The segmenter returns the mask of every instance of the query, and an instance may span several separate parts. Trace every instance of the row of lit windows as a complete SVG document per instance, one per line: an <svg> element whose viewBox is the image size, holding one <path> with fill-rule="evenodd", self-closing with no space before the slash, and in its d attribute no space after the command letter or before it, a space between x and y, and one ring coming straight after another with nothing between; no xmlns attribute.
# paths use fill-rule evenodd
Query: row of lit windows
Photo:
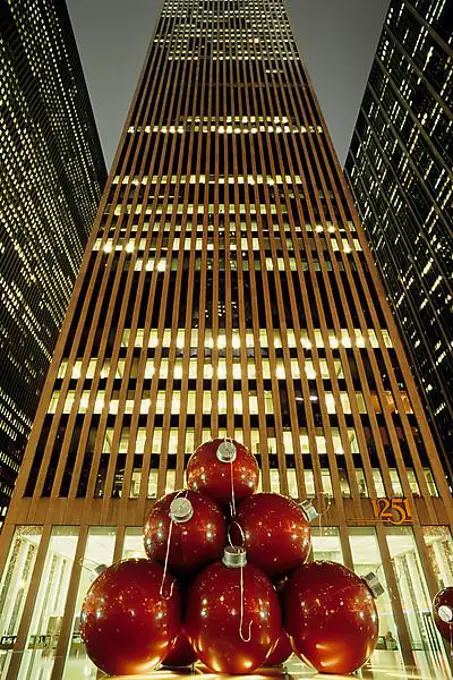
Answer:
<svg viewBox="0 0 453 680"><path fill-rule="evenodd" d="M181 122L184 126L189 127L191 123L198 125L212 123L218 124L217 121L221 121L227 123L236 124L267 123L268 125L283 126L290 123L291 119L284 115L272 116L239 115L195 116L188 115L180 118ZM145 126L131 126L127 129L129 133L137 133L144 132L149 133L152 131L156 132L160 130L161 126L157 125L153 127L147 125ZM315 127L310 125L308 129L311 133L316 131L322 133L324 129L320 126ZM306 132L306 127L299 128Z"/></svg>
<svg viewBox="0 0 453 680"><path fill-rule="evenodd" d="M288 493L291 498L300 499L300 489L296 470L288 467L285 473L288 485ZM305 468L303 472L307 498L312 498L316 496L315 478L313 470ZM393 493L397 498L405 495L397 470L393 468L388 468L392 486ZM132 472L130 498L138 498L140 494L140 488L142 473L141 469L134 469ZM373 467L372 472L374 485L376 490L377 497L386 497L387 493L384 486L381 471ZM147 496L149 499L156 498L158 478L158 470L153 469L149 471ZM326 468L320 468L323 491L328 496L333 497L333 490L330 470ZM360 468L354 468L360 497L369 497L364 471ZM270 472L270 492L281 493L281 478L279 469L271 468ZM420 488L414 470L406 467L405 471L407 475L410 488L413 494L420 495ZM350 486L345 469L339 469L342 496L347 498L351 496ZM166 470L166 478L165 493L170 493L176 490L175 481L176 470ZM424 472L430 495L438 497L438 492L430 469L425 467ZM258 490L262 490L262 476L260 475ZM121 497L121 490L117 495Z"/></svg>
<svg viewBox="0 0 453 680"><path fill-rule="evenodd" d="M275 239L280 238L283 232L288 238L292 236L292 229L288 223L281 224L273 224L273 233L267 221L259 226L255 220L251 220L249 225L244 221L236 222L235 218L227 220L227 224L214 225L212 217L206 224L201 220L196 220L196 224L186 223L184 229L187 236L197 232L201 234L208 232L221 234L229 229L231 238L236 236L236 231L240 231L244 235L258 236L259 232L268 233ZM302 225L294 225L294 232L299 233L304 232L328 233L332 234L336 232L345 233L356 231L352 222L347 222L348 230L341 225L337 226L327 221L325 227L318 223L314 227L309 223ZM156 222L151 229L156 234L160 232L171 234L177 237L182 231L182 220L180 217L177 224L169 222ZM135 222L129 227L123 226L119 227L119 233L124 236L128 230L132 237L139 231L141 235L149 234L149 222L140 226ZM117 227L113 224L108 233L112 238L117 232ZM310 237L309 242L311 248L316 249L316 241ZM356 238L353 242L358 250L360 242Z"/></svg>
<svg viewBox="0 0 453 680"><path fill-rule="evenodd" d="M258 214L265 215L269 213L274 215L283 213L288 214L288 207L284 204L279 205L266 203L260 203L257 206L253 201L247 206L244 204L237 204L231 203L227 206L221 202L216 206L213 204L208 205L206 210L203 204L195 206L191 204L178 203L177 205L168 205L166 210L159 204L153 208L151 204L146 204L145 211L143 204L138 203L132 213L132 204L114 206L113 214L119 217L122 213L126 215L132 214L159 215L171 213L181 215L205 214L220 215L226 214L226 207L228 207L228 214L235 214L237 211L244 215L254 215Z"/></svg>
<svg viewBox="0 0 453 680"><path fill-rule="evenodd" d="M165 431L158 427L154 428L151 443L151 437L147 436L147 429L141 427L137 429L136 436L132 441L130 437L130 426L123 426L118 446L118 453L127 453L129 447L137 454L143 454L147 452L153 454L160 454L166 439L169 455L177 454L180 433L178 428L171 428ZM340 431L337 427L332 427L329 432L333 450L336 455L343 455L344 451ZM314 437L318 454L327 454L327 441L322 429L317 427ZM282 434L283 449L286 455L291 456L295 454L292 433L285 430ZM260 432L257 428L251 428L248 433L250 437L252 451L256 454L260 454L261 444ZM309 436L306 428L300 428L299 444L302 454L309 454L311 446ZM183 444L184 451L191 452L195 449L195 431L188 427L185 432L185 440ZM356 454L360 453L357 437L354 428L347 428L349 446L351 453ZM114 428L107 428L105 432L102 453L111 453L114 433ZM277 437L266 436L267 450L270 455L277 453ZM210 429L203 429L201 441L207 441L211 439ZM237 439L242 440L242 431L237 430ZM219 437L225 436L225 432L221 431Z"/></svg>
<svg viewBox="0 0 453 680"><path fill-rule="evenodd" d="M120 252L123 250L128 253L133 253L136 248L139 251L150 250L150 246L143 237L136 246L135 241L129 241L126 243L113 245L113 239L109 239L105 241L98 239L94 242L93 250L98 251L101 247L105 253ZM195 246L195 250L203 251L203 238L199 237L195 239L189 238L182 239L175 237L172 241L172 251L184 250L189 251ZM229 249L234 251L238 248L248 252L250 243L253 250L259 253L261 246L260 240L255 237L249 239L242 237L239 245L232 240L229 244ZM352 250L348 239L341 239L341 246L335 238L331 238L331 243L332 251L337 252L341 251L351 254ZM360 251L362 250L359 239L353 239L353 245L355 250ZM294 245L292 239L287 239L286 244L289 250L294 250ZM207 251L214 250L214 243L207 242L206 247ZM266 264L270 264L270 268L273 268L272 260L268 263L266 259ZM279 270L284 268L279 262ZM279 244L274 244L277 249Z"/></svg>
<svg viewBox="0 0 453 680"><path fill-rule="evenodd" d="M254 271L260 271L264 269L268 271L278 270L283 272L288 270L293 271L297 271L297 260L292 257L288 258L289 267L287 267L283 258L277 258L276 266L275 268L272 258L266 257L263 267L260 260L255 261L253 267ZM225 258L221 256L216 263L212 257L203 258L200 256L195 258L194 265L194 271L201 271L204 267L208 269L212 269L216 268L220 271L225 270ZM143 260L140 258L134 262L134 271L152 271L156 268L153 260L147 260L145 267ZM304 273L311 270L318 272L323 271L319 260L315 259L310 266L308 262L304 260L301 263L301 269ZM231 246L231 253L229 253L229 266L232 271L238 271L238 263L235 255L236 247ZM178 271L180 265L177 258L172 258L170 266L171 271ZM165 260L159 260L156 267L157 271L162 272L166 270L167 266ZM250 271L248 259L245 258L241 265L241 271ZM332 261L326 261L324 264L326 271L333 271ZM344 271L343 262L336 263L339 271ZM212 252L213 248L208 245L207 250ZM343 252L351 252L349 249ZM246 252L242 255L246 258Z"/></svg>
<svg viewBox="0 0 453 680"><path fill-rule="evenodd" d="M179 183L202 184L208 183L213 184L220 184L241 185L245 184L254 185L268 184L270 186L278 185L286 183L291 185L294 181L290 175L284 176L277 174L273 177L265 177L262 175L231 175L226 177L223 175L207 175L203 174L197 175L193 174L189 175L179 175ZM168 176L163 174L160 178L157 174L152 177L152 184L156 184L160 181L161 185L171 184L170 189L175 189L178 182L178 175ZM147 185L149 178L147 175L143 175L140 182L137 176L132 178L128 175L124 175L122 180L122 184L130 184L136 186L140 184ZM298 175L294 175L295 184L302 184L302 178ZM116 175L112 183L116 184L120 182L120 176Z"/></svg>
<svg viewBox="0 0 453 680"><path fill-rule="evenodd" d="M129 448L137 455L149 454L160 455L162 451L165 437L161 427L154 428L152 438L147 436L146 428L138 428L134 439L130 440L130 427L124 426L117 445L119 454L126 454ZM179 430L172 428L167 431L167 451L170 456L177 455L179 447ZM340 431L334 427L329 431L331 443L335 456L344 456L344 451ZM292 467L287 467L285 473L292 497L298 498L299 494L296 472ZM403 496L404 494L397 468L388 468L393 492L397 496ZM284 431L282 435L283 449L289 460L294 456L294 442L290 432ZM327 455L327 442L322 430L317 427L315 438L317 455ZM302 455L310 455L311 445L306 429L300 428L299 444ZM386 493L380 469L373 468L372 473L377 495L383 497ZM259 455L262 449L260 434L258 430L251 428L250 432L252 452ZM102 450L103 454L111 454L114 431L113 428L106 428ZM352 454L360 453L357 437L354 428L348 428L348 445ZM413 469L407 466L405 470L412 493L420 494L417 478ZM190 453L195 449L194 429L187 429L185 440L182 445L185 452ZM366 480L363 469L355 468L360 495L368 496ZM424 474L430 494L437 497L438 491L431 470L424 467ZM304 473L308 496L314 495L314 477L312 469L305 469ZM333 495L329 469L321 468L324 492ZM276 455L278 450L276 437L269 436L265 439L268 455ZM271 490L280 492L279 471L271 468ZM345 469L340 467L340 482L347 495L351 495ZM211 440L211 430L203 429L201 441ZM175 470L167 470L167 481L170 472L170 480L174 479ZM242 440L242 431L236 431L234 437L238 440ZM226 431L220 429L216 436L226 436ZM132 474L133 478L140 471L136 470ZM275 489L275 481L279 487ZM167 492L175 490L171 488Z"/></svg>
<svg viewBox="0 0 453 680"><path fill-rule="evenodd" d="M234 380L243 379L241 362L227 363L226 358L219 357L216 365L203 361L202 374L203 379L212 379L215 375L220 379L225 379L231 374ZM297 359L291 358L289 364L289 376L286 372L285 364L281 358L276 359L274 373L268 359L262 357L261 364L261 372L263 379L271 379L273 372L278 379L292 378L297 379L301 377L300 365ZM159 379L165 379L169 377L169 359L163 356L158 363L158 370L156 374L155 359L147 359L144 363L140 375L145 379L150 379L157 375ZM308 380L315 380L317 375L315 365L312 359L305 359L303 372ZM183 376L183 359L176 359L172 365L171 374L175 380L181 380ZM321 379L331 380L331 375L326 358L321 358L318 362ZM246 378L253 380L257 378L257 362L247 359ZM197 379L198 365L197 360L189 360L187 364L187 378L192 379ZM126 359L118 359L115 371L115 378L119 379L125 375ZM79 379L82 374L82 359L77 359L74 364L71 374L71 379ZM104 359L100 373L100 379L108 378L112 367L110 359ZM90 359L88 363L85 378L91 380L94 376L97 363L97 359ZM334 359L333 364L335 376L340 379L344 378L341 362L339 359ZM130 378L138 378L139 359L134 356L130 371ZM69 361L65 358L61 363L58 374L60 380L65 377Z"/></svg>
<svg viewBox="0 0 453 680"><path fill-rule="evenodd" d="M168 396L164 390L157 392L156 399L153 405L153 414L164 414L167 410L172 414L179 414L184 405L188 414L197 414L197 398L201 394L193 390L189 390L183 394L178 390L173 390ZM201 413L211 413L215 408L219 415L226 415L230 407L236 413L243 413L245 404L242 392L233 392L229 396L225 390L219 390L215 401L215 395L210 391L203 391L201 401ZM339 392L340 405L336 403L333 393L326 390L324 397L327 413L334 416L338 413L352 414L351 398L356 401L356 406L360 414L366 415L368 411L363 394L358 391L350 395L346 392ZM118 398L111 398L108 403L108 414L117 414L122 406L125 414L132 414L135 410L144 415L149 413L151 406L151 399L145 395L150 391L145 389L143 397L139 401L133 398L135 393L131 390L126 398L120 402ZM77 413L82 414L86 413L89 408L90 396L94 396L93 412L98 415L106 410L105 395L105 390L98 390L94 395L88 390L83 390L77 408ZM264 414L273 416L275 409L272 392L265 389L263 393L264 403ZM260 411L257 394L249 394L246 398L250 415L259 415ZM75 402L75 391L69 389L63 407L63 414L70 414ZM48 410L49 415L55 413L60 395L60 390L55 390L52 395ZM382 409L378 399L373 397L368 404L374 412L381 413ZM406 413L413 413L407 395L401 393L403 407ZM386 391L387 405L393 412L397 412L392 395ZM314 394L310 396L310 401L318 401L318 397ZM228 395L231 400L231 406L228 406ZM301 396L295 400L302 400Z"/></svg>
<svg viewBox="0 0 453 680"><path fill-rule="evenodd" d="M209 55L207 58L211 61L226 61L231 60L235 62L240 61L268 61L270 56L269 52L266 52L265 56L259 56L247 54L244 52L237 51L230 55ZM167 57L168 61L178 60L189 61L197 61L202 60L207 57L199 56L188 56L186 52L182 52L179 54L174 54ZM276 52L275 54L281 61L298 60L299 56L286 56Z"/></svg>
<svg viewBox="0 0 453 680"><path fill-rule="evenodd" d="M368 345L374 348L380 347L376 333L374 329L368 329L366 337L360 329L354 329L353 337L347 329L341 329L341 335L337 337L334 330L327 330L328 346L333 349L337 349L341 345L346 348L356 347L363 348ZM253 332L248 330L244 334L244 340L238 330L232 329L231 334L227 336L224 330L219 329L216 341L216 346L220 349L227 347L227 339L231 337L231 346L239 350L245 339L245 348L255 348L256 344ZM269 337L271 337L271 345L276 348L282 348L281 332L277 329L270 331L259 329L259 346L263 348L269 347ZM165 329L161 341L163 347L170 347L172 334L178 348L183 350L185 346L185 338L186 332L183 328L173 332L169 329ZM192 329L190 333L190 348L197 348L200 339L202 346L212 349L214 345L214 341L211 329L206 329L204 336L199 339L197 329ZM300 332L299 341L301 346L306 349L311 349L312 345L308 331L304 328ZM297 347L295 330L287 329L284 335L289 348ZM148 348L157 347L160 343L157 329L151 329L149 333ZM313 335L316 347L322 348L326 347L321 329L313 329ZM124 329L121 340L121 344L124 348L129 346L133 334L131 329ZM136 330L134 347L143 347L145 331L140 328ZM393 345L388 329L380 329L386 347L392 349Z"/></svg>

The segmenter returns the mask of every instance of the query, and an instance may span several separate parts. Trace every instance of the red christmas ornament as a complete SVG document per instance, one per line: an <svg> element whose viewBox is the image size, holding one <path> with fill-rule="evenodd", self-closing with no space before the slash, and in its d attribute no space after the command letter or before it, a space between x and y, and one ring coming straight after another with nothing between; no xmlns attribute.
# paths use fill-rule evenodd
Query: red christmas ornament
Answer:
<svg viewBox="0 0 453 680"><path fill-rule="evenodd" d="M251 564L247 564L244 550L240 548L225 548L223 561L210 565L198 576L189 592L185 628L187 635L199 658L214 673L248 674L263 664L270 650L275 645L281 630L281 612L277 594L268 578L259 570Z"/></svg>
<svg viewBox="0 0 453 680"><path fill-rule="evenodd" d="M163 581L163 568L144 559L132 559L117 563L106 569L92 584L83 603L81 615L81 631L88 655L95 665L109 675L119 675L140 674L151 671L164 659L180 631L181 621L179 588L169 575Z"/></svg>
<svg viewBox="0 0 453 680"><path fill-rule="evenodd" d="M378 618L373 594L367 582L342 565L332 562L325 561L309 563L301 566L291 575L283 592L283 603L285 614L284 626L289 635L293 649L302 660L320 672L336 674L349 674L360 668L367 660L375 648L378 637ZM379 585L375 583L377 596Z"/></svg>
<svg viewBox="0 0 453 680"><path fill-rule="evenodd" d="M433 607L434 621L437 628L442 637L452 644L453 640L453 587L446 587L437 593L433 603Z"/></svg>
<svg viewBox="0 0 453 680"><path fill-rule="evenodd" d="M286 632L282 630L276 645L274 649L268 656L264 665L266 666L274 666L279 665L285 662L291 655L293 653L289 638Z"/></svg>
<svg viewBox="0 0 453 680"><path fill-rule="evenodd" d="M233 541L241 544L241 529L244 536L243 544L247 552L249 561L270 576L274 577L287 573L306 561L309 555L311 547L311 532L305 513L298 503L291 499L275 493L258 493L247 499L239 506L236 518L236 522L232 524L231 533Z"/></svg>
<svg viewBox="0 0 453 680"><path fill-rule="evenodd" d="M255 492L258 485L259 469L255 458L246 447L236 441L223 439L215 439L199 446L189 459L186 473L188 486L192 490L206 493L222 506L232 505L234 511L235 505Z"/></svg>
<svg viewBox="0 0 453 680"><path fill-rule="evenodd" d="M189 666L197 661L197 656L193 648L187 638L184 631L182 629L172 646L171 650L162 663L165 666L173 668Z"/></svg>
<svg viewBox="0 0 453 680"><path fill-rule="evenodd" d="M208 564L221 558L226 541L226 522L224 514L215 502L203 494L192 491L186 491L168 494L154 504L144 528L144 543L147 556L151 559L165 564L168 548L168 568L176 573L186 573L196 571Z"/></svg>

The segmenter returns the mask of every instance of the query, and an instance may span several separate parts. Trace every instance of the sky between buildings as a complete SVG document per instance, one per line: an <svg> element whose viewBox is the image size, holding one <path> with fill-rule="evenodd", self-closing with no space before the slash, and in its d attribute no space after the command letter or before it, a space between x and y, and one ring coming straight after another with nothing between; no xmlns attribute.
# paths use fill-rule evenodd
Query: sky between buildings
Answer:
<svg viewBox="0 0 453 680"><path fill-rule="evenodd" d="M390 0L286 0L295 36L316 90L341 163L343 165L383 23ZM162 5L162 0L68 0L68 5L87 81L107 165L110 168L135 87L138 75Z"/></svg>

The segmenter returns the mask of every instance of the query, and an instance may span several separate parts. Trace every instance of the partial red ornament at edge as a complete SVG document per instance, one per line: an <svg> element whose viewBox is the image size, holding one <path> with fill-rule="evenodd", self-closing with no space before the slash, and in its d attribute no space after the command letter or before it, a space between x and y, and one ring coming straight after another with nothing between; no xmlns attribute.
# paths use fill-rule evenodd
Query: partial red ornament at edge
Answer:
<svg viewBox="0 0 453 680"><path fill-rule="evenodd" d="M374 650L378 639L378 618L374 597L366 582L353 572L342 565L332 562L324 561L308 563L298 568L290 577L283 591L284 627L289 635L293 649L302 660L320 672L336 674L346 674L354 672L364 665Z"/></svg>
<svg viewBox="0 0 453 680"><path fill-rule="evenodd" d="M98 668L110 675L127 675L148 673L161 663L170 650L180 631L181 625L180 599L178 586L168 574L163 583L164 600L160 593L163 576L163 569L160 565L144 559L134 559L119 562L106 569L92 584L83 603L81 617L81 632L88 656Z"/></svg>
<svg viewBox="0 0 453 680"><path fill-rule="evenodd" d="M453 640L453 587L446 587L437 593L433 603L434 622L439 632L445 640L452 644Z"/></svg>

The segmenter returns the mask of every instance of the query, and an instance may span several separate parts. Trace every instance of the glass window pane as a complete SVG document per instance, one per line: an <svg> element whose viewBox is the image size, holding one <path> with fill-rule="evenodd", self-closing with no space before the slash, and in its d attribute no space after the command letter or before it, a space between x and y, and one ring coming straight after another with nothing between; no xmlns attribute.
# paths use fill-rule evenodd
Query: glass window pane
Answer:
<svg viewBox="0 0 453 680"><path fill-rule="evenodd" d="M152 469L149 471L148 484L148 490L147 495L148 499L152 499L156 498L157 493L157 489L158 469Z"/></svg>
<svg viewBox="0 0 453 680"><path fill-rule="evenodd" d="M368 496L368 492L366 480L364 470L361 468L355 468L356 475L359 493L360 497L366 497Z"/></svg>
<svg viewBox="0 0 453 680"><path fill-rule="evenodd" d="M313 470L309 469L305 469L304 472L305 477L306 493L307 498L311 498L315 497L315 490L314 475Z"/></svg>
<svg viewBox="0 0 453 680"><path fill-rule="evenodd" d="M340 563L343 563L343 558L339 530L337 527L312 527L313 558L316 560L328 560Z"/></svg>
<svg viewBox="0 0 453 680"><path fill-rule="evenodd" d="M176 471L174 470L167 470L166 477L166 483L165 492L166 494L171 493L175 491Z"/></svg>
<svg viewBox="0 0 453 680"><path fill-rule="evenodd" d="M5 673L11 659L11 652L20 623L26 598L31 580L42 532L42 527L28 526L21 526L16 528L11 544L9 554L5 566L0 587L0 630L2 638L2 648L0 652L0 674Z"/></svg>
<svg viewBox="0 0 453 680"><path fill-rule="evenodd" d="M143 527L130 527L126 528L122 554L122 559L146 558L146 553L144 548L143 531Z"/></svg>
<svg viewBox="0 0 453 680"><path fill-rule="evenodd" d="M321 468L321 472L323 491L324 495L332 497L333 493L330 471L328 468Z"/></svg>
<svg viewBox="0 0 453 680"><path fill-rule="evenodd" d="M431 564L432 564L439 584L439 589L449 586L453 586L453 542L451 532L447 526L431 526L429 527L423 527L424 538L427 545Z"/></svg>
<svg viewBox="0 0 453 680"><path fill-rule="evenodd" d="M384 484L381 472L379 468L373 468L373 478L375 486L377 497L384 497L386 496Z"/></svg>
<svg viewBox="0 0 453 680"><path fill-rule="evenodd" d="M29 630L27 643L19 671L19 677L32 678L50 677L55 659L54 655L57 645L65 608L68 588L76 551L79 527L67 527L55 526L52 531L35 602L33 614Z"/></svg>
<svg viewBox="0 0 453 680"><path fill-rule="evenodd" d="M85 678L93 680L97 677L97 670L85 653L85 648L80 633L80 614L83 602L90 586L104 568L112 563L115 543L116 529L111 527L90 527L88 534L81 572L78 590L71 638L65 666L64 677Z"/></svg>
<svg viewBox="0 0 453 680"><path fill-rule="evenodd" d="M376 536L375 529L371 527L367 528L350 528L350 543L355 573L361 576L365 576L371 572L376 573L383 587L386 588L385 573L382 568L382 561ZM398 640L398 634L393 615L391 603L391 597L389 591L387 590L375 600L379 618L379 637L377 649L398 650L400 646Z"/></svg>
<svg viewBox="0 0 453 680"><path fill-rule="evenodd" d="M425 468L424 471L429 491L432 496L438 496L438 492L437 488L432 472L429 468Z"/></svg>
<svg viewBox="0 0 453 680"><path fill-rule="evenodd" d="M270 472L270 476L271 492L280 493L280 481L279 470L277 469L271 469Z"/></svg>
<svg viewBox="0 0 453 680"><path fill-rule="evenodd" d="M299 493L297 477L296 470L288 468L287 471L287 475L289 492L289 496L295 499L299 499Z"/></svg>
<svg viewBox="0 0 453 680"><path fill-rule="evenodd" d="M434 625L429 594L424 574L411 527L395 527L387 529L387 541L397 580L399 593L410 636L413 649L422 650L428 654L431 661L442 666L446 663L443 650L443 645Z"/></svg>

